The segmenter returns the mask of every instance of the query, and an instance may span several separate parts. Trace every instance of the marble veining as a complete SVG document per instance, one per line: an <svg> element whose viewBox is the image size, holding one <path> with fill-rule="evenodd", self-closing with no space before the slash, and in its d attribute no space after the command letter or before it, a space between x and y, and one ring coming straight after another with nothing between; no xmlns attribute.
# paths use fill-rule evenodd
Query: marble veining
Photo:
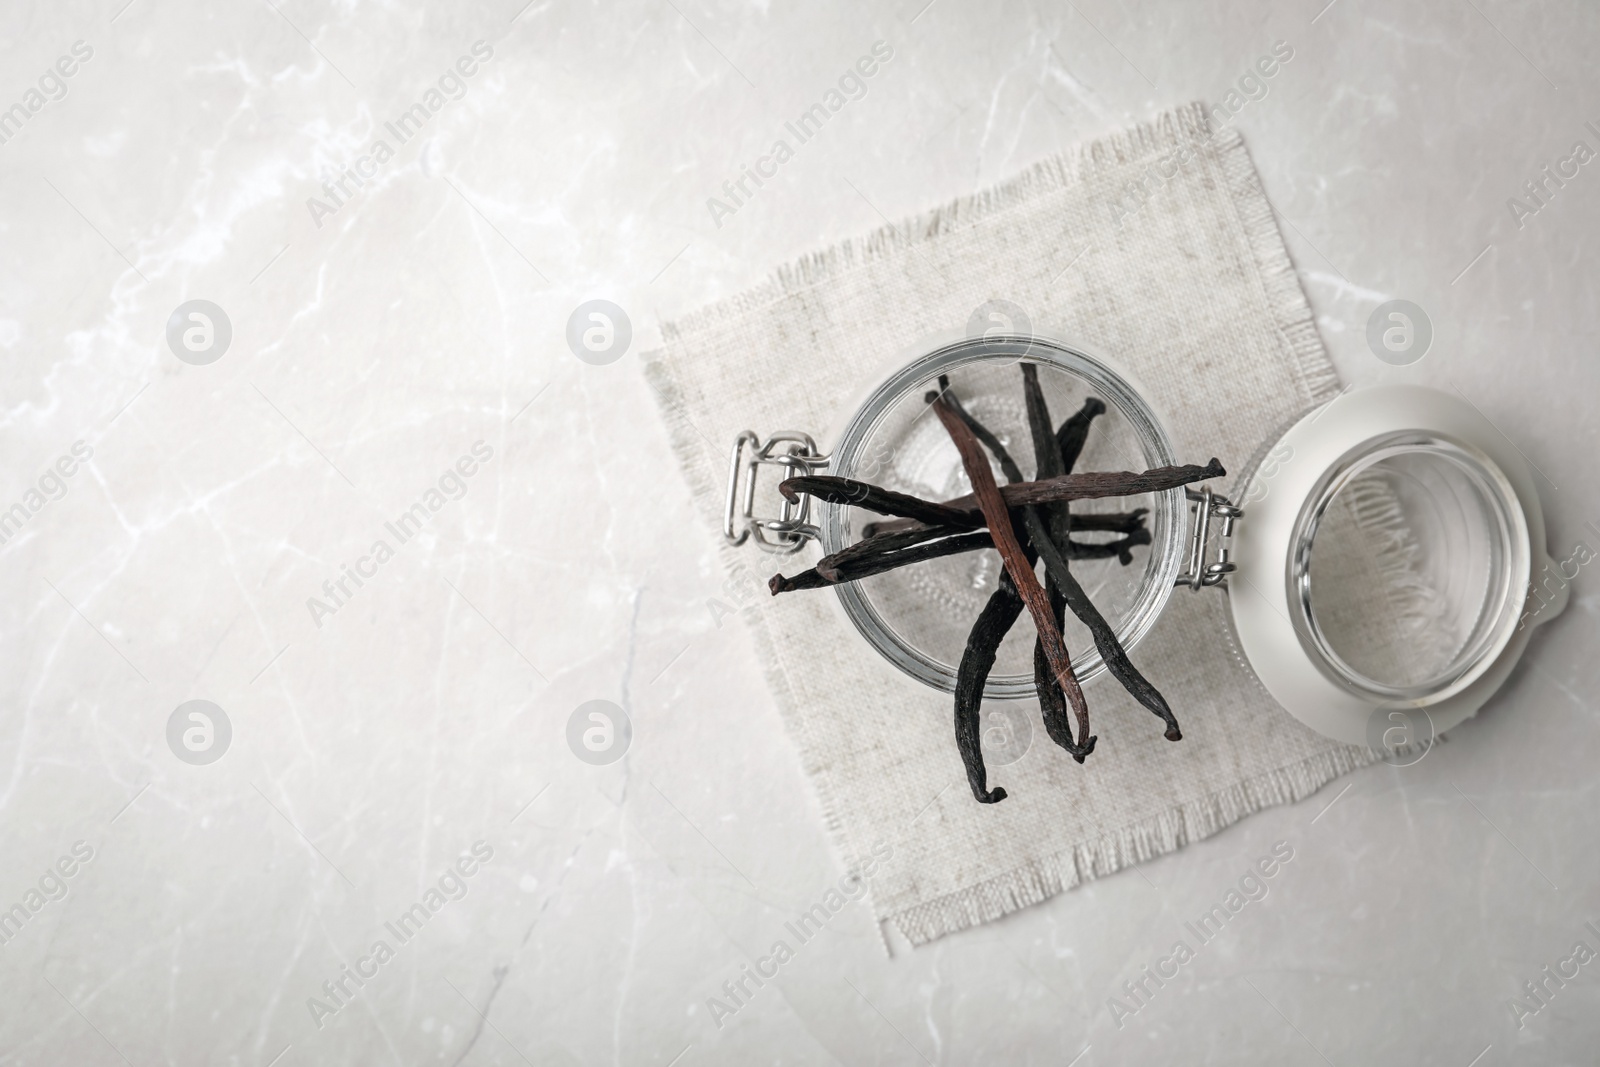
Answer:
<svg viewBox="0 0 1600 1067"><path fill-rule="evenodd" d="M1600 545L1594 242L1600 189L1575 141L1600 150L1600 13L1582 5L1123 0L798 7L720 2L357 4L73 0L0 10L0 367L0 990L0 1064L463 1065L1389 1063L1446 1067L1591 1063L1600 1029L1600 933L1594 575L1581 567L1566 615L1539 631L1502 694L1417 766L1368 768L1207 840L987 926L911 951L850 902L727 1015L712 1006L843 873L764 685L706 525L692 512L639 360L673 318L761 281L776 264L998 181L1048 154L1193 98L1233 106L1338 369L1349 383L1422 381L1475 402L1539 469L1555 558ZM836 89L852 97L727 214L708 208L798 115ZM1433 322L1432 350L1406 367L1375 359L1365 329L1375 306L1413 300ZM1179 963L1173 942L1231 890L1255 899ZM893 52L858 96L839 79L880 40ZM1256 889L1240 880L1281 842L1295 857ZM1261 58L1287 51L1277 76L1244 82Z"/></svg>

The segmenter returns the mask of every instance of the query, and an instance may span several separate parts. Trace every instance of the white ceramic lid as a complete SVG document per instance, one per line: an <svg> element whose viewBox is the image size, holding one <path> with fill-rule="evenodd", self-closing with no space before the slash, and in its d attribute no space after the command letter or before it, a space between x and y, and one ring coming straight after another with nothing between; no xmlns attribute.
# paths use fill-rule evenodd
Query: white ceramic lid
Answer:
<svg viewBox="0 0 1600 1067"><path fill-rule="evenodd" d="M1269 451L1270 478L1258 500L1248 493L1232 540L1236 571L1227 577L1231 615L1240 650L1273 697L1299 721L1326 736L1352 744L1370 743L1369 726L1392 709L1424 709L1436 733L1472 716L1504 682L1533 630L1524 611L1530 579L1548 564L1541 506L1531 470L1515 446L1474 407L1451 394L1418 386L1394 385L1349 392L1300 419ZM1377 648L1377 655L1347 657L1350 646L1379 638L1348 621L1360 617L1362 576L1379 575L1381 567L1350 559L1351 538L1337 546L1338 514L1359 514L1377 480L1392 508L1395 496L1410 497L1438 545L1395 542L1383 551L1404 554L1398 565L1425 572L1432 564L1443 593L1415 581L1409 609L1433 615L1411 619L1409 632L1422 648ZM1563 597L1535 615L1534 623L1553 617L1565 603ZM1380 658L1388 671L1367 669Z"/></svg>

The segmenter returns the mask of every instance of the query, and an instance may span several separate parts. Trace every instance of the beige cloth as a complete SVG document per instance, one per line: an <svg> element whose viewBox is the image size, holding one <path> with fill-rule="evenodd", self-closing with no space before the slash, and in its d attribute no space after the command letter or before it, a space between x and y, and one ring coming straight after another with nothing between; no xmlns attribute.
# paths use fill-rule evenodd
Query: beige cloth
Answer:
<svg viewBox="0 0 1600 1067"><path fill-rule="evenodd" d="M785 266L766 284L664 326L664 348L645 359L679 458L710 531L720 527L727 447L740 430L808 429L822 445L894 359L931 333L964 327L974 308L1001 298L1129 369L1166 425L1181 463L1219 457L1234 474L1297 413L1336 394L1339 385L1239 132L1209 130L1205 108L1190 104L1141 126L1044 161L1002 185ZM774 695L845 860L853 869L881 841L894 851L870 881L874 913L916 944L987 921L1215 832L1266 806L1296 801L1373 756L1314 734L1280 709L1230 647L1224 592L1179 590L1133 659L1171 702L1186 735L1180 743L1165 742L1159 722L1104 674L1087 688L1099 745L1082 767L1048 741L1033 704L1034 742L1022 760L990 771L1011 796L982 806L969 793L952 731L952 699L895 671L849 628L827 590L766 597L765 578L806 568L817 552L781 559L748 546L722 550L741 590L750 590L748 620Z"/></svg>

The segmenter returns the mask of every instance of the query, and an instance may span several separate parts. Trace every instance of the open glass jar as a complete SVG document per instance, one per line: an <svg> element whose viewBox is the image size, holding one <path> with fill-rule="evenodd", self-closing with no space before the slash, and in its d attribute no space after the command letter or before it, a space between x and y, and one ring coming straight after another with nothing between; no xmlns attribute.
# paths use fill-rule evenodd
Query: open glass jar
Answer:
<svg viewBox="0 0 1600 1067"><path fill-rule="evenodd" d="M1150 544L1128 555L1074 564L1074 572L1129 652L1147 635L1177 586L1225 590L1238 650L1281 705L1324 735L1363 743L1375 710L1426 709L1434 729L1443 730L1476 711L1505 678L1528 638L1525 604L1531 576L1548 564L1537 488L1521 455L1476 409L1444 393L1413 386L1387 386L1344 395L1303 415L1276 440L1263 442L1254 465L1234 478L1241 507L1206 486L1073 504L1074 522L1087 541L1113 539L1111 516L1142 507ZM724 534L735 545L751 538L772 552L793 553L813 539L827 555L853 544L884 517L854 507L800 498L771 519L755 515L757 471L776 464L786 475L825 472L937 501L970 492L958 453L924 398L944 378L963 405L1001 440L1028 478L1035 475L1018 363L1033 363L1053 417L1059 421L1094 398L1104 404L1075 469L1135 471L1178 464L1166 430L1139 388L1106 360L1063 340L1028 333L951 339L933 344L883 379L848 418L827 455L808 434L788 430L763 440L746 430L732 448ZM951 692L969 629L1002 572L993 549L929 560L834 587L848 622L890 663L922 683ZM984 691L986 699L1033 696L1032 628L1016 627L1003 642ZM1085 685L1106 669L1087 631L1069 614L1063 634ZM1531 620L1544 621L1561 609L1557 602Z"/></svg>

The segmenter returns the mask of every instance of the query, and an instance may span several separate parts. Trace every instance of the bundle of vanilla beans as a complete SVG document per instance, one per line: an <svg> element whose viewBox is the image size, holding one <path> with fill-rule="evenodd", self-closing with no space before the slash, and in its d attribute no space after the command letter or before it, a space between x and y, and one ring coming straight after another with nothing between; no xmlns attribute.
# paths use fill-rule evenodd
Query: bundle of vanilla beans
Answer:
<svg viewBox="0 0 1600 1067"><path fill-rule="evenodd" d="M1072 514L1070 501L1158 492L1225 475L1221 463L1156 468L1142 472L1072 473L1094 419L1107 409L1094 397L1054 430L1034 364L1020 365L1037 478L1029 482L999 439L961 406L944 376L926 399L954 442L974 492L945 502L934 502L841 477L816 475L788 478L778 488L791 501L803 492L825 502L850 505L892 518L865 526L862 540L822 559L811 569L791 577L775 574L768 585L774 595L853 581L913 563L979 549L996 548L1005 567L996 588L973 625L957 673L954 702L956 740L974 797L984 804L1006 798L1004 788L988 789L980 741L980 703L1000 645L1026 606L1037 630L1034 654L1035 681L1047 734L1081 764L1094 749L1097 738L1089 733L1089 712L1060 631L1067 607L1085 625L1109 671L1139 703L1165 722L1165 738L1176 742L1183 736L1168 703L1132 664L1113 631L1070 570L1069 561L1113 558L1128 565L1133 547L1151 543L1142 509L1116 514ZM1074 539L1073 532L1115 532L1116 540L1098 543ZM1009 484L998 486L984 449L992 455ZM1046 579L1042 585L1033 568L1043 559Z"/></svg>

